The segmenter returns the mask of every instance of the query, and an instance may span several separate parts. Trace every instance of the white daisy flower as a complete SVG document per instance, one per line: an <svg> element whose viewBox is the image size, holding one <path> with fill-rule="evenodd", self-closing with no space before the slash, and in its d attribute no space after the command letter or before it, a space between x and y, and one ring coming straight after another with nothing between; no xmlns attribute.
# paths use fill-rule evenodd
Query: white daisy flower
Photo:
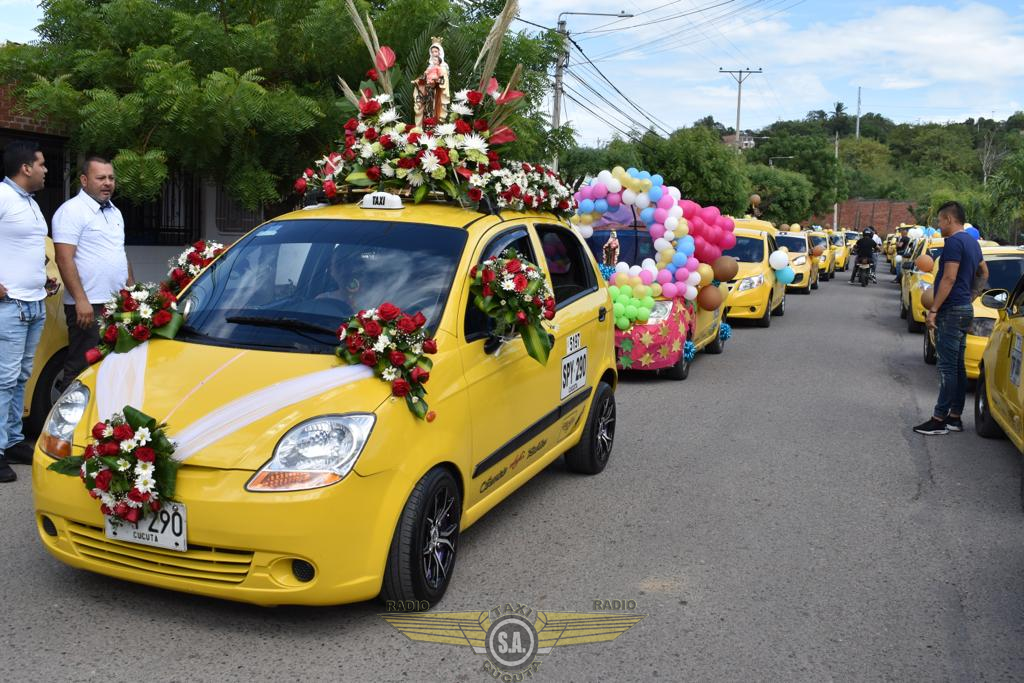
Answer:
<svg viewBox="0 0 1024 683"><path fill-rule="evenodd" d="M135 466L134 472L137 477L149 476L152 477L154 473L154 464L150 462L139 461Z"/></svg>
<svg viewBox="0 0 1024 683"><path fill-rule="evenodd" d="M100 491L100 497L99 499L101 503L109 508L113 508L116 504L115 498L110 494L108 492Z"/></svg>
<svg viewBox="0 0 1024 683"><path fill-rule="evenodd" d="M365 315L364 317L376 320L377 318L377 309L373 308L365 310Z"/></svg>
<svg viewBox="0 0 1024 683"><path fill-rule="evenodd" d="M385 104L391 100L391 95L386 93L382 93L377 95L375 99L381 104Z"/></svg>
<svg viewBox="0 0 1024 683"><path fill-rule="evenodd" d="M140 446L144 446L148 444L151 439L151 434L150 430L146 427L140 427L136 432L134 437Z"/></svg>
<svg viewBox="0 0 1024 683"><path fill-rule="evenodd" d="M390 178L395 176L395 169L388 164L383 164L381 167L381 172L384 177Z"/></svg>
<svg viewBox="0 0 1024 683"><path fill-rule="evenodd" d="M146 300L149 295L148 291L142 290L144 291L135 291L131 292L131 297L137 301L142 302Z"/></svg>
<svg viewBox="0 0 1024 683"><path fill-rule="evenodd" d="M373 155L373 150L371 145L367 144L361 145L359 156L364 159L370 159Z"/></svg>
<svg viewBox="0 0 1024 683"><path fill-rule="evenodd" d="M116 469L121 472L123 472L129 469L131 465L129 461L123 458L119 458L116 462Z"/></svg>
<svg viewBox="0 0 1024 683"><path fill-rule="evenodd" d="M386 381L392 382L399 377L399 373L397 369L393 367L387 367L382 373L382 378Z"/></svg>
<svg viewBox="0 0 1024 683"><path fill-rule="evenodd" d="M504 277L501 282L501 288L507 291L514 291L515 287L514 281L512 277Z"/></svg>
<svg viewBox="0 0 1024 683"><path fill-rule="evenodd" d="M142 319L147 320L151 318L153 314L153 310L152 307L145 303L139 305L138 311Z"/></svg>
<svg viewBox="0 0 1024 683"><path fill-rule="evenodd" d="M435 170L440 167L440 163L437 157L432 152L428 152L421 157L420 163L423 169L427 173L431 173Z"/></svg>
<svg viewBox="0 0 1024 683"><path fill-rule="evenodd" d="M462 142L462 147L467 150L471 150L486 153L488 150L488 145L485 139L475 132L464 136Z"/></svg>
<svg viewBox="0 0 1024 683"><path fill-rule="evenodd" d="M435 128L435 135L441 137L450 136L455 134L455 123L446 123L439 125Z"/></svg>
<svg viewBox="0 0 1024 683"><path fill-rule="evenodd" d="M134 439L130 439L124 440L120 442L120 450L126 453L130 453L136 448L138 447L138 442Z"/></svg>
<svg viewBox="0 0 1024 683"><path fill-rule="evenodd" d="M451 111L462 116L471 116L473 113L473 109L467 105L461 102L454 102L450 107Z"/></svg>
<svg viewBox="0 0 1024 683"><path fill-rule="evenodd" d="M411 351L416 355L422 355L423 351L422 343L418 342L411 345Z"/></svg>
<svg viewBox="0 0 1024 683"><path fill-rule="evenodd" d="M105 426L105 427L101 435L105 438L110 438L113 434L113 427L109 424Z"/></svg>
<svg viewBox="0 0 1024 683"><path fill-rule="evenodd" d="M468 101L468 97L469 91L468 89L462 89L455 93L454 98L455 102L464 102Z"/></svg>
<svg viewBox="0 0 1024 683"><path fill-rule="evenodd" d="M424 179L422 175L417 171L411 171L407 177L407 181L411 187L418 187L424 184Z"/></svg>
<svg viewBox="0 0 1024 683"><path fill-rule="evenodd" d="M357 126L356 131L360 134L364 133L369 127L367 124L360 122Z"/></svg>
<svg viewBox="0 0 1024 683"><path fill-rule="evenodd" d="M156 485L156 483L152 476L148 475L141 475L136 478L135 487L142 493L150 492Z"/></svg>
<svg viewBox="0 0 1024 683"><path fill-rule="evenodd" d="M383 112L379 115L379 121L382 125L390 123L398 119L398 111L392 108L387 110Z"/></svg>
<svg viewBox="0 0 1024 683"><path fill-rule="evenodd" d="M542 278L538 270L531 270L527 272L527 278L533 280L538 280Z"/></svg>
<svg viewBox="0 0 1024 683"><path fill-rule="evenodd" d="M437 139L432 136L425 136L420 139L422 145L426 150L431 151L437 148L438 144Z"/></svg>
<svg viewBox="0 0 1024 683"><path fill-rule="evenodd" d="M442 141L445 147L449 148L449 151L458 151L458 141L454 135L446 135Z"/></svg>

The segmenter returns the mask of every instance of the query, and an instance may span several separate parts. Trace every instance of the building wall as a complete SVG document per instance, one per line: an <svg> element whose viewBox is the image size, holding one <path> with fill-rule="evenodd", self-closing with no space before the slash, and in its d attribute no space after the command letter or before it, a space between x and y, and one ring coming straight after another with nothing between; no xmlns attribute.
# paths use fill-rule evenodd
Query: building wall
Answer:
<svg viewBox="0 0 1024 683"><path fill-rule="evenodd" d="M917 204L913 202L879 199L857 199L846 200L839 205L839 227L861 230L871 225L881 234L887 234L901 224L915 224L915 219L912 210ZM812 217L808 223L831 227L833 222L833 212Z"/></svg>

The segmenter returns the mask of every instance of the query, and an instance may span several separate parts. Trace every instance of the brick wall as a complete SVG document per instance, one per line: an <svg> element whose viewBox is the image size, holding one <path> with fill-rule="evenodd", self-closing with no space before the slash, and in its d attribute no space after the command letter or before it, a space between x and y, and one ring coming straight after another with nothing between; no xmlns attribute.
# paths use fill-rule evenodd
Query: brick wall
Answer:
<svg viewBox="0 0 1024 683"><path fill-rule="evenodd" d="M64 133L48 123L45 118L27 114L18 108L12 85L0 85L0 128L19 131L60 136Z"/></svg>
<svg viewBox="0 0 1024 683"><path fill-rule="evenodd" d="M914 225L915 219L911 211L917 204L913 202L878 199L851 199L839 204L839 226L845 228L862 229L872 225L881 234L887 234L902 223ZM833 219L832 211L824 215L812 217L810 223L831 227Z"/></svg>

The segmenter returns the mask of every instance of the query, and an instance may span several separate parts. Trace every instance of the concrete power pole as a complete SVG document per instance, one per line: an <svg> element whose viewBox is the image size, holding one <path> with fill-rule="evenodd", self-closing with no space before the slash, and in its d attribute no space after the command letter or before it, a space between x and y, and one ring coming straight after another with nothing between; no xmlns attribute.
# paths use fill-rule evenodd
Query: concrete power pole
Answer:
<svg viewBox="0 0 1024 683"><path fill-rule="evenodd" d="M762 69L752 70L748 69L732 70L726 70L720 67L719 72L729 74L738 82L736 129L735 133L737 150L741 150L740 127L741 102L742 92L742 84L750 75L763 73Z"/></svg>
<svg viewBox="0 0 1024 683"><path fill-rule="evenodd" d="M560 125L562 92L563 88L563 74L568 55L567 26L565 20L560 18L557 24L557 31L559 38L559 49L555 69L554 98L552 114L552 125L556 130ZM553 158L552 167L557 173L558 167L558 160L557 155Z"/></svg>
<svg viewBox="0 0 1024 683"><path fill-rule="evenodd" d="M859 85L858 89L857 112L856 125L855 138L859 141L860 135L861 106L861 88Z"/></svg>
<svg viewBox="0 0 1024 683"><path fill-rule="evenodd" d="M835 188L836 194L834 205L833 220L833 230L838 230L838 190L839 170L838 166L839 154L839 136L838 131L835 134L835 158L837 163L836 166L836 184Z"/></svg>

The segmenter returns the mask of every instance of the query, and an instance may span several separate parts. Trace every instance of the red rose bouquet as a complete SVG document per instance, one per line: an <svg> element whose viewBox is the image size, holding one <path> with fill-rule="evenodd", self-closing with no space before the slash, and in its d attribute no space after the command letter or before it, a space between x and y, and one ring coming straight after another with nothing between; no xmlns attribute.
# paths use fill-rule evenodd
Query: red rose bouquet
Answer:
<svg viewBox="0 0 1024 683"><path fill-rule="evenodd" d="M103 317L98 321L100 332L100 345L86 352L88 363L96 363L111 352L123 353L129 351L153 336L172 340L184 322L177 308L177 298L173 292L150 284L137 283L119 291L105 304Z"/></svg>
<svg viewBox="0 0 1024 683"><path fill-rule="evenodd" d="M168 279L161 283L161 287L177 295L204 269L218 257L225 249L224 245L217 242L200 240L191 245L177 257L169 261Z"/></svg>
<svg viewBox="0 0 1024 683"><path fill-rule="evenodd" d="M543 323L553 318L555 313L555 301L542 271L535 265L525 260L513 249L508 249L499 256L487 259L479 266L474 266L470 272L470 289L477 307L495 321L497 328L495 334L500 337L511 338L517 334L522 337L528 354L542 364L546 364L551 348L551 340Z"/></svg>
<svg viewBox="0 0 1024 683"><path fill-rule="evenodd" d="M166 435L166 425L158 425L154 419L130 406L125 406L123 412L95 425L92 429L92 440L86 447L83 455L64 457L51 464L48 469L67 475L80 477L90 495L100 501L101 513L133 523L160 509L161 501L173 499L179 463L171 457L175 448Z"/></svg>
<svg viewBox="0 0 1024 683"><path fill-rule="evenodd" d="M434 412L428 410L425 385L429 380L432 362L426 355L437 353L436 340L427 337L423 328L427 320L420 311L410 316L394 305L386 302L377 308L361 311L339 327L338 334L341 344L336 351L337 356L352 365L363 364L372 368L377 376L391 385L392 395L398 398L405 398L408 407L418 418L433 421Z"/></svg>

